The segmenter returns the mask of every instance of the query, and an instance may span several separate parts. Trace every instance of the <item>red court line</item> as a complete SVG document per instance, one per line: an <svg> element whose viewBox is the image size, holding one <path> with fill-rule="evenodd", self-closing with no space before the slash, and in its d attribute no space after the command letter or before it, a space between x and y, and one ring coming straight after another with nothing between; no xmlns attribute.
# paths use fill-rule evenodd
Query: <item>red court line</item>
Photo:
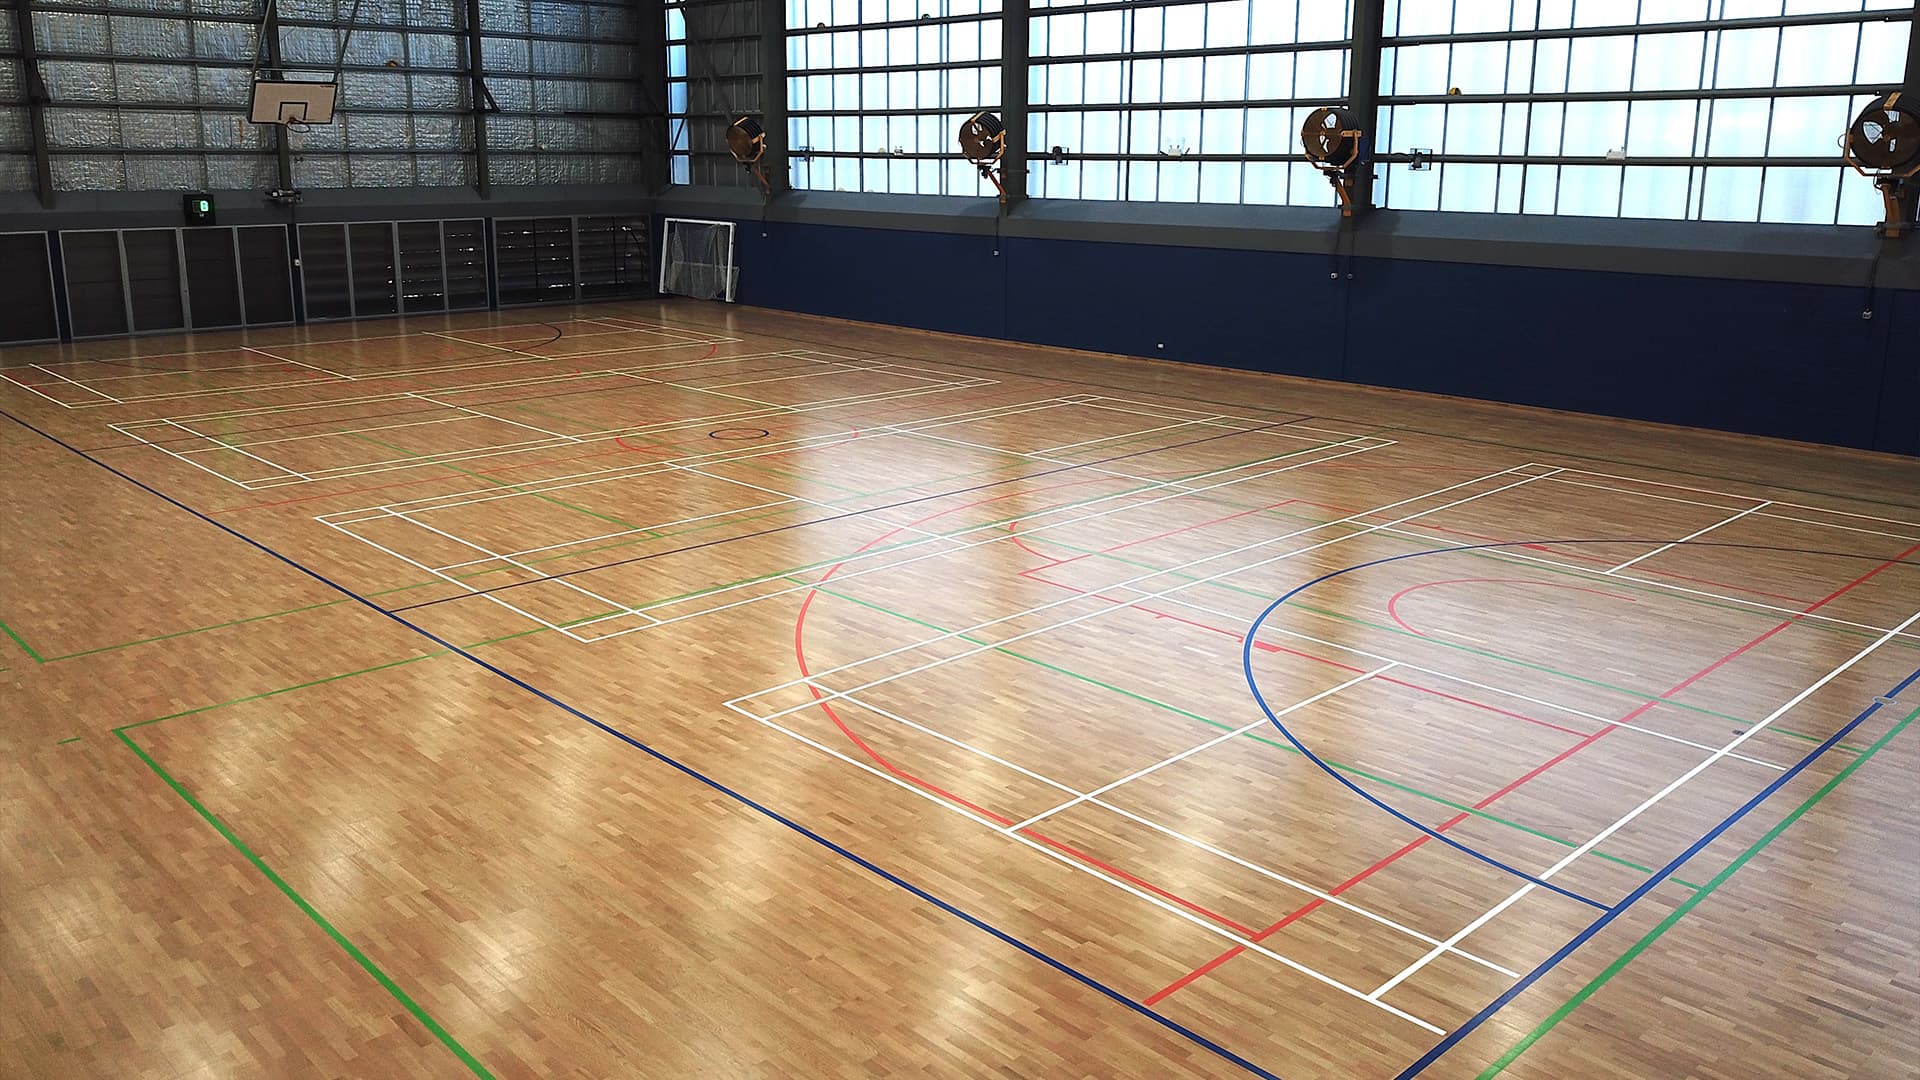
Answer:
<svg viewBox="0 0 1920 1080"><path fill-rule="evenodd" d="M425 477L259 503L211 511L215 515L278 507L317 500L336 498L428 483L445 482L451 478L444 475ZM468 470L482 476L542 466L563 464L631 453L641 449L620 443L623 449L566 457L523 462L487 469ZM987 398L1015 393L1019 388L1007 387L985 393L942 399L948 404L973 402ZM755 456L769 457L839 445L849 439ZM707 444L703 438L656 444L660 448L685 447ZM880 410L879 415L900 411L911 406L903 405ZM423 462L418 467L429 467L439 463ZM867 437L858 433L857 428L854 438ZM676 422L673 417L659 422ZM513 404L509 401L486 404Z"/></svg>
<svg viewBox="0 0 1920 1080"><path fill-rule="evenodd" d="M1168 620L1229 637L1236 641L1245 641L1242 634L1135 602L1131 602L1038 576L1037 569L1050 569L1044 567L1022 572L1019 576L1150 614L1156 618ZM1586 737L1589 733L1494 706L1490 704L1390 676L1377 676L1375 680L1389 683L1580 738ZM1296 649L1271 644L1255 639L1253 646L1265 652L1289 654L1356 674L1363 673L1364 669Z"/></svg>
<svg viewBox="0 0 1920 1080"><path fill-rule="evenodd" d="M1681 581L1686 581L1797 604L1809 603L1804 598L1784 595L1735 584L1722 582L1659 569L1642 563L1640 568L1649 573ZM1611 561L1603 557L1580 552L1569 552L1534 543L1517 543L1516 546L1569 559L1611 566ZM1483 534L1422 522L1412 522L1413 527L1481 541L1512 543L1512 539ZM1300 500L1301 504L1346 514L1360 513L1333 505Z"/></svg>
<svg viewBox="0 0 1920 1080"><path fill-rule="evenodd" d="M1543 580L1480 578L1459 578L1424 582L1404 588L1389 598L1386 605L1387 612L1394 622L1408 632L1424 637L1430 636L1408 623L1397 612L1399 602L1410 593L1437 586L1459 584L1504 584L1525 585L1576 591L1637 603L1637 599L1631 595Z"/></svg>
<svg viewBox="0 0 1920 1080"><path fill-rule="evenodd" d="M1021 828L1020 833L1209 919L1244 936L1252 935L1253 929L1052 838L1034 828ZM810 681L805 684L821 710L859 749L891 774L917 788L961 806L1004 826L1014 825L1012 820L968 801L892 764L854 732ZM849 555L848 559L902 532L938 517L984 504L1032 494L1028 492L1013 492L942 510L882 533ZM809 589L796 618L794 643L796 662L803 677L811 679L805 655L804 627L812 602L819 595L817 587ZM1078 479L1040 489L1045 490L1113 479L1105 476ZM844 560L828 569L818 583L823 584L845 565Z"/></svg>
<svg viewBox="0 0 1920 1080"><path fill-rule="evenodd" d="M1625 724L1648 712L1660 702L1680 692L1797 622L1796 614L1685 679L1655 699L1644 703L1616 722L1611 723L1527 772L1475 804L1474 809L1483 809ZM1144 999L1146 1006L1156 1004L1247 950L1238 944ZM1330 896L1337 896L1425 844L1431 837L1425 833L1328 891ZM1844 585L1806 608L1801 614L1810 614L1919 551L1917 544ZM1325 900L1317 897L1248 939L1258 943L1325 904ZM1472 816L1462 812L1435 828L1443 833Z"/></svg>

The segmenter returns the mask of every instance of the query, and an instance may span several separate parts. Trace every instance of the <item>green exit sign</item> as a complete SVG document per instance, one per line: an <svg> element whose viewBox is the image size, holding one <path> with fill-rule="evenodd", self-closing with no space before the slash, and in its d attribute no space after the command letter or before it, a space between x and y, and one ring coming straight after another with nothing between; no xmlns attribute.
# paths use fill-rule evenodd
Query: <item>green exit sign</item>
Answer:
<svg viewBox="0 0 1920 1080"><path fill-rule="evenodd" d="M183 197L184 213L188 225L212 225L216 221L213 200L205 193L189 193Z"/></svg>

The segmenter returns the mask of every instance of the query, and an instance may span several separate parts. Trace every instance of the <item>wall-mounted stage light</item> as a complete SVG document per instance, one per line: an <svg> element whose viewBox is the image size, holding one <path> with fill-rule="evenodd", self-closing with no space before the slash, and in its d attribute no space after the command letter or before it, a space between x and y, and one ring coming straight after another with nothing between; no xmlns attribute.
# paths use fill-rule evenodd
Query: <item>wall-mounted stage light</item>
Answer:
<svg viewBox="0 0 1920 1080"><path fill-rule="evenodd" d="M1886 219L1879 228L1884 236L1900 237L1920 219L1920 104L1904 98L1898 91L1876 98L1856 117L1842 141L1846 161L1858 172L1872 180L1884 198Z"/></svg>
<svg viewBox="0 0 1920 1080"><path fill-rule="evenodd" d="M1006 195L998 166L1006 150L1006 134L1004 124L998 116L989 111L980 111L963 122L958 133L958 140L963 156L979 170L980 174L995 186L1002 206L1006 204Z"/></svg>
<svg viewBox="0 0 1920 1080"><path fill-rule="evenodd" d="M725 139L729 152L758 182L766 195L771 196L771 187L761 163L767 151L767 136L764 128L758 118L751 116L742 116L734 121L726 131Z"/></svg>
<svg viewBox="0 0 1920 1080"><path fill-rule="evenodd" d="M1309 115L1301 131L1304 152L1313 166L1325 174L1338 195L1343 216L1352 216L1352 193L1359 169L1371 166L1360 161L1367 133L1358 128L1354 115L1344 107L1333 106L1316 109Z"/></svg>

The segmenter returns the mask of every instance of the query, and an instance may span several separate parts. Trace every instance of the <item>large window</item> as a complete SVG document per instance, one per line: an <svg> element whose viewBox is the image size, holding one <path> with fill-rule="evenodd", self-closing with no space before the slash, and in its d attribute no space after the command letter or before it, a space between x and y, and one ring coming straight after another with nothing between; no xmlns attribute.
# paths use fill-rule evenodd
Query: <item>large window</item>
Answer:
<svg viewBox="0 0 1920 1080"><path fill-rule="evenodd" d="M1880 220L1881 207L1873 187L1843 169L1837 142L1869 97L1900 84L1911 21L1885 21L1884 12L1914 10L1901 0L1388 0L1380 146L1390 152L1430 154L1430 165L1386 165L1379 200L1389 208L1860 225Z"/></svg>
<svg viewBox="0 0 1920 1080"><path fill-rule="evenodd" d="M1202 3L1168 0L1133 9L1076 1L1036 5L1031 27L1029 155L1032 193L1039 197L1326 205L1334 196L1300 153L1297 134L1310 109L1344 99L1352 6L1343 0L1218 0Z"/></svg>
<svg viewBox="0 0 1920 1080"><path fill-rule="evenodd" d="M958 154L957 131L968 115L1000 105L1002 31L998 0L788 0L787 36L791 174L794 187L831 190L964 195L990 195L994 189Z"/></svg>
<svg viewBox="0 0 1920 1080"><path fill-rule="evenodd" d="M671 0L665 7L667 49L669 172L671 183L741 185L752 183L730 157L725 146L726 129L737 117L762 113L761 9L758 0Z"/></svg>

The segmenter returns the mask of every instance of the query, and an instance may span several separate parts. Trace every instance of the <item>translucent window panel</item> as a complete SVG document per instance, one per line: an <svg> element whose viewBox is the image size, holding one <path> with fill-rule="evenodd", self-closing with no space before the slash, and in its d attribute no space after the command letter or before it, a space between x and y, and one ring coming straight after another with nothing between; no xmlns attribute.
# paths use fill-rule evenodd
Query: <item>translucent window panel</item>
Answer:
<svg viewBox="0 0 1920 1080"><path fill-rule="evenodd" d="M1720 99L1709 103L1709 120L1708 155L1713 156L1759 156L1764 154L1771 122L1772 100L1763 98Z"/></svg>
<svg viewBox="0 0 1920 1080"><path fill-rule="evenodd" d="M1296 69L1295 96L1301 98L1315 98L1331 100L1344 96L1347 70L1347 54L1343 51L1314 51L1297 54L1295 65Z"/></svg>
<svg viewBox="0 0 1920 1080"><path fill-rule="evenodd" d="M1634 63L1634 40L1630 37L1577 38L1572 42L1567 81L1568 91L1583 92L1625 90L1630 87Z"/></svg>
<svg viewBox="0 0 1920 1080"><path fill-rule="evenodd" d="M1395 150L1410 151L1417 149L1438 150L1444 137L1448 108L1440 105L1403 105L1386 107L1390 114L1391 145Z"/></svg>
<svg viewBox="0 0 1920 1080"><path fill-rule="evenodd" d="M1497 183L1499 178L1497 165L1450 163L1441 168L1440 209L1452 211L1490 212L1495 209Z"/></svg>
<svg viewBox="0 0 1920 1080"><path fill-rule="evenodd" d="M1899 81L1903 76L1905 60L1912 28L1910 23L1863 23L1854 80L1859 83L1891 83Z"/></svg>
<svg viewBox="0 0 1920 1080"><path fill-rule="evenodd" d="M1200 165L1198 201L1209 203L1239 203L1241 194L1241 176L1244 166L1238 163L1205 162Z"/></svg>
<svg viewBox="0 0 1920 1080"><path fill-rule="evenodd" d="M1630 167L1625 170L1621 193L1620 216L1634 218L1680 219L1687 217L1692 169L1685 167L1649 167Z"/></svg>
<svg viewBox="0 0 1920 1080"><path fill-rule="evenodd" d="M1192 203L1198 201L1199 163L1187 161L1169 161L1160 163L1160 189L1158 197L1160 201Z"/></svg>
<svg viewBox="0 0 1920 1080"><path fill-rule="evenodd" d="M1706 60L1706 35L1702 33L1646 35L1639 37L1633 67L1632 88L1636 90L1664 90L1695 89L1703 85L1703 66Z"/></svg>
<svg viewBox="0 0 1920 1080"><path fill-rule="evenodd" d="M1756 221L1758 217L1763 170L1749 167L1709 166L1705 173L1700 215L1704 220Z"/></svg>
<svg viewBox="0 0 1920 1080"><path fill-rule="evenodd" d="M1647 100L1632 103L1629 113L1626 149L1630 157L1685 157L1692 153L1698 116L1702 111L1702 103L1694 100Z"/></svg>
<svg viewBox="0 0 1920 1080"><path fill-rule="evenodd" d="M1561 215L1584 216L1618 216L1624 169L1616 166L1564 166L1561 170L1558 201L1555 212Z"/></svg>
<svg viewBox="0 0 1920 1080"><path fill-rule="evenodd" d="M1253 109L1247 111L1245 127L1245 152L1251 155L1282 155L1292 153L1297 145L1298 127L1294 122L1296 111L1287 109Z"/></svg>
<svg viewBox="0 0 1920 1080"><path fill-rule="evenodd" d="M1626 102L1580 102L1567 103L1562 139L1562 152L1569 156L1604 156L1611 151L1625 149L1627 106Z"/></svg>
<svg viewBox="0 0 1920 1080"><path fill-rule="evenodd" d="M1448 154L1488 155L1498 153L1501 141L1501 129L1504 116L1502 106L1495 104L1475 104L1444 108L1446 127L1442 148Z"/></svg>
<svg viewBox="0 0 1920 1080"><path fill-rule="evenodd" d="M1802 156L1809 157L1831 156L1840 154L1840 142L1854 115L1851 99L1844 97L1779 98L1773 104L1767 147L1767 156L1782 157Z"/></svg>
<svg viewBox="0 0 1920 1080"><path fill-rule="evenodd" d="M1203 99L1212 102L1240 101L1245 99L1247 58L1243 56L1209 57L1205 62L1203 82L1204 90Z"/></svg>
<svg viewBox="0 0 1920 1080"><path fill-rule="evenodd" d="M1768 222L1828 224L1834 221L1842 175L1840 170L1828 168L1768 167L1765 171L1759 219Z"/></svg>
<svg viewBox="0 0 1920 1080"><path fill-rule="evenodd" d="M1385 170L1387 181L1384 205L1397 210L1439 210L1440 170L1434 167L1417 171L1404 164L1391 164Z"/></svg>
<svg viewBox="0 0 1920 1080"><path fill-rule="evenodd" d="M1849 62L1855 55L1859 32L1858 26L1841 24L1826 26L1795 26L1782 29L1777 73L1772 86L1825 85L1841 81L1853 65Z"/></svg>
<svg viewBox="0 0 1920 1080"><path fill-rule="evenodd" d="M1231 2L1213 3L1208 6L1205 31L1205 45L1209 48L1239 48L1249 43L1249 5L1247 0L1231 0Z"/></svg>
<svg viewBox="0 0 1920 1080"><path fill-rule="evenodd" d="M1445 44L1433 44L1391 50L1394 56L1392 78L1388 88L1394 94L1443 94L1447 91L1452 50L1453 46Z"/></svg>
<svg viewBox="0 0 1920 1080"><path fill-rule="evenodd" d="M1780 29L1746 29L1720 32L1712 63L1713 85L1720 88L1753 87L1772 87L1780 41Z"/></svg>

